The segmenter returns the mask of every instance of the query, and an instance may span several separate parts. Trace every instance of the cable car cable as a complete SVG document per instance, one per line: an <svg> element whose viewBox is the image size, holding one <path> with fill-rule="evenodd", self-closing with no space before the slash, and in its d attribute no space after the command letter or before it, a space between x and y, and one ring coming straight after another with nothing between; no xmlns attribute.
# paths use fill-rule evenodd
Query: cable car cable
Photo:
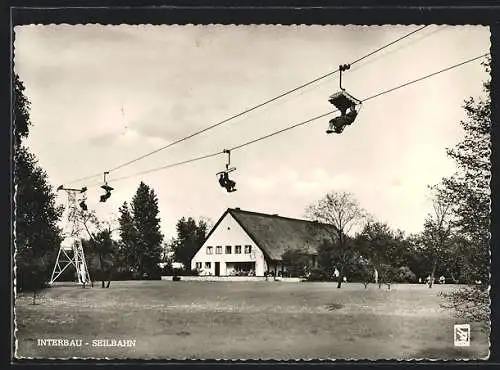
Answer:
<svg viewBox="0 0 500 370"><path fill-rule="evenodd" d="M154 172L165 169L182 165L201 160L224 154L224 153L225 152L221 151L219 152L213 153L201 156L187 160L166 165L148 170L142 171L138 173L134 174L134 177L140 175L149 174L147 173ZM124 176L113 179L112 181L117 181L129 178L131 176L129 175L125 176Z"/></svg>
<svg viewBox="0 0 500 370"><path fill-rule="evenodd" d="M177 140L157 149L121 164L108 170L109 173L141 160L147 157L187 140L221 125L244 115L297 91L328 77L338 72L339 68L323 75L274 97L234 115L219 122L187 136ZM420 31L429 26L428 24L421 27L363 56L350 63L352 65L357 63L387 48ZM100 173L88 176L67 182L69 184L86 180L102 175L102 171Z"/></svg>
<svg viewBox="0 0 500 370"><path fill-rule="evenodd" d="M435 76L439 74L453 69L466 64L485 57L491 53L486 53L484 54L470 59L430 74L383 91L366 98L361 101L365 102L402 88L421 81ZM334 113L339 110L334 110L319 115L291 126L287 127L258 138L233 147L229 149L231 151L239 149L257 142L279 134L288 131L292 129L312 122ZM131 178L148 173L159 171L165 169L170 168L220 155L225 154L225 151L221 151L212 153L180 162L170 164L140 172L113 179L112 181L118 181Z"/></svg>

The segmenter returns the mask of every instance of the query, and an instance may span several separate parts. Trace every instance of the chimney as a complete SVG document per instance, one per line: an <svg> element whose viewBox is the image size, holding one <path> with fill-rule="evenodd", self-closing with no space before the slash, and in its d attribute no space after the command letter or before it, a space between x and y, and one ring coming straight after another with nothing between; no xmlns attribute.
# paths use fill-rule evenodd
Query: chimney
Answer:
<svg viewBox="0 0 500 370"><path fill-rule="evenodd" d="M236 210L240 210L240 207L235 207Z"/></svg>

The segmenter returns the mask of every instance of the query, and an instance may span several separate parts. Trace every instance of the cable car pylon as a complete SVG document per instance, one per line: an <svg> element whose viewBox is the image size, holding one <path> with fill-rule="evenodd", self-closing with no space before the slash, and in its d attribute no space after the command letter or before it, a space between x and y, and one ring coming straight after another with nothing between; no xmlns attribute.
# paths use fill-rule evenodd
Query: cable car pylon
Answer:
<svg viewBox="0 0 500 370"><path fill-rule="evenodd" d="M78 207L85 211L87 208L85 194L88 188L84 187L80 189L66 188L61 184L56 191L65 191L67 195L66 219L66 223L63 229L63 240L60 246L53 271L49 283L50 286L59 278L68 267L73 266L76 272L77 283L84 286L91 283L90 277L81 241L83 228L78 215L79 211Z"/></svg>

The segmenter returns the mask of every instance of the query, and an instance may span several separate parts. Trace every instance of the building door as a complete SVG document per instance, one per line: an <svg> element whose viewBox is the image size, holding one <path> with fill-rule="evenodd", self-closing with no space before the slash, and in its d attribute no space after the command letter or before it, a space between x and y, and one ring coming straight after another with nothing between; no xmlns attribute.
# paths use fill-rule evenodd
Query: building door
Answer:
<svg viewBox="0 0 500 370"><path fill-rule="evenodd" d="M215 262L215 276L220 276L220 262Z"/></svg>

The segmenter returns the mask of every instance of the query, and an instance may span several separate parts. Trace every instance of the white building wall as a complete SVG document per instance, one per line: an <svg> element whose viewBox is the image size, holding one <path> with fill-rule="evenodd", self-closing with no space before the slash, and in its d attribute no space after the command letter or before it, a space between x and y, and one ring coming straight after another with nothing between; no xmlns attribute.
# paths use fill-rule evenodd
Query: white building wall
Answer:
<svg viewBox="0 0 500 370"><path fill-rule="evenodd" d="M224 276L228 274L226 266L226 262L255 262L255 272L256 276L263 276L267 268L263 252L255 245L251 239L232 216L228 212L224 218L198 251L193 258L191 262L191 268L196 270L196 263L202 263L203 274L208 274L215 275L215 262L220 262L220 275ZM241 245L241 254L235 254L235 245ZM246 255L245 251L245 245L251 245L251 253ZM222 254L216 254L216 246L222 246ZM231 254L226 254L226 246L231 245ZM207 247L212 246L212 254L207 254ZM210 262L211 265L209 269L205 268L205 262Z"/></svg>

